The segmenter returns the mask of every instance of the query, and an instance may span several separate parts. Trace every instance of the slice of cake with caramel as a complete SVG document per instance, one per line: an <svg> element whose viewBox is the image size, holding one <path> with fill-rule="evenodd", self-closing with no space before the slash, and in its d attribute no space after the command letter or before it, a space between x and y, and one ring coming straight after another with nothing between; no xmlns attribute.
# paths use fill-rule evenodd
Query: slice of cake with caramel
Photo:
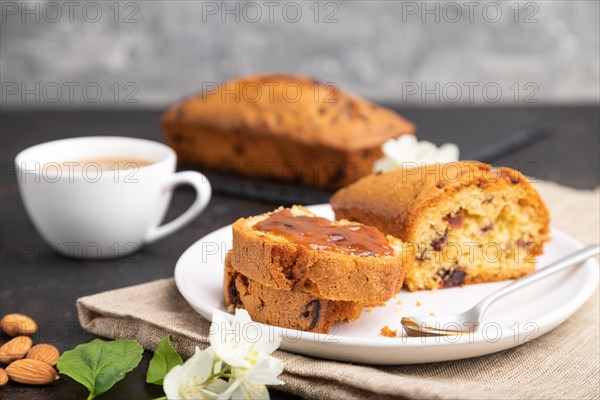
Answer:
<svg viewBox="0 0 600 400"><path fill-rule="evenodd" d="M239 273L263 285L280 290L297 290L323 299L349 301L365 304L378 304L387 301L401 286L405 271L402 261L402 242L390 235L383 234L376 228L354 222L342 221L333 222L315 215L303 207L295 206L289 208L281 208L273 212L236 221L233 225L233 243L231 265Z"/></svg>
<svg viewBox="0 0 600 400"><path fill-rule="evenodd" d="M526 177L517 171L503 167L496 168L479 162L457 162L417 167L409 167L388 173L371 175L337 192L330 201L337 217L372 225L404 241L407 255L405 260L409 265L403 286L410 290L442 288L472 283L518 278L535 270L535 256L542 253L544 244L548 239L550 216L545 203Z"/></svg>
<svg viewBox="0 0 600 400"><path fill-rule="evenodd" d="M328 333L335 322L356 320L360 315L363 307L360 303L346 301L338 301L321 299L305 292L280 290L261 284L237 272L231 265L231 253L228 253L225 264L224 291L225 305L246 309L253 321L281 327L319 333Z"/></svg>

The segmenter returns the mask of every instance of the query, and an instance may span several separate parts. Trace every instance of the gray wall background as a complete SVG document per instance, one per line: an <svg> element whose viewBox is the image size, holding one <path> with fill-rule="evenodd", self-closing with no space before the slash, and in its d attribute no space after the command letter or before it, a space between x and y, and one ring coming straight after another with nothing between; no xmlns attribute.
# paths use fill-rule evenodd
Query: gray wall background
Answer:
<svg viewBox="0 0 600 400"><path fill-rule="evenodd" d="M0 32L0 65L3 108L43 106L89 106L150 107L163 106L199 89L207 82L218 82L236 75L267 71L281 71L315 76L375 100L428 105L458 103L464 104L598 102L600 59L599 1L459 1L455 2L365 1L309 1L205 2L189 0L172 1L90 2L75 1L68 7L64 1L2 2L2 22Z"/></svg>

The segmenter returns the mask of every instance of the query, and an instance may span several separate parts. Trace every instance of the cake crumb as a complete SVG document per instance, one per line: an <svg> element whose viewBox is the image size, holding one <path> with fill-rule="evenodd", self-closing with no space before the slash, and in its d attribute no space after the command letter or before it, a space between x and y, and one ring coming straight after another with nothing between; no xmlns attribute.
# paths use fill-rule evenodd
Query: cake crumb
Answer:
<svg viewBox="0 0 600 400"><path fill-rule="evenodd" d="M371 306L367 306L365 309L365 311L370 313L371 312L373 311L373 307Z"/></svg>
<svg viewBox="0 0 600 400"><path fill-rule="evenodd" d="M232 304L231 304L227 306L227 313L234 314L235 312L235 306Z"/></svg>
<svg viewBox="0 0 600 400"><path fill-rule="evenodd" d="M403 304L403 301L401 300L399 300L395 303L398 305L399 305Z"/></svg>
<svg viewBox="0 0 600 400"><path fill-rule="evenodd" d="M416 302L416 306L418 307L422 306L421 302L418 300Z"/></svg>
<svg viewBox="0 0 600 400"><path fill-rule="evenodd" d="M386 326L382 327L380 331L381 335L387 337L396 337L397 335L397 330L391 330L387 324Z"/></svg>
<svg viewBox="0 0 600 400"><path fill-rule="evenodd" d="M395 306L393 309L393 313L394 312L396 313L401 311L402 309L402 307Z"/></svg>
<svg viewBox="0 0 600 400"><path fill-rule="evenodd" d="M433 312L431 312L430 311L429 316L435 316L437 315Z"/></svg>

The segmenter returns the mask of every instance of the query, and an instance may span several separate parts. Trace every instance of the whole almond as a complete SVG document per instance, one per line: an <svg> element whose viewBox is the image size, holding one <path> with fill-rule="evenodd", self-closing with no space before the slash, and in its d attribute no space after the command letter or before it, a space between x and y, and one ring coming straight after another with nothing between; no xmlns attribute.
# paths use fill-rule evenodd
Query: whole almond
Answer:
<svg viewBox="0 0 600 400"><path fill-rule="evenodd" d="M52 383L59 379L58 373L56 371L53 367L41 361L32 359L21 359L11 363L6 369L6 372L12 381L32 385L43 385Z"/></svg>
<svg viewBox="0 0 600 400"><path fill-rule="evenodd" d="M41 361L46 363L52 366L56 365L57 361L60 356L59 350L55 346L48 344L39 344L32 347L29 351L26 356L27 359L33 359Z"/></svg>
<svg viewBox="0 0 600 400"><path fill-rule="evenodd" d="M16 360L23 358L31 348L32 344L32 339L27 336L19 336L10 340L0 347L0 363L8 364Z"/></svg>
<svg viewBox="0 0 600 400"><path fill-rule="evenodd" d="M0 368L0 387L3 387L8 382L9 378L7 374L4 369Z"/></svg>
<svg viewBox="0 0 600 400"><path fill-rule="evenodd" d="M3 331L10 336L30 335L34 334L37 330L37 325L35 321L26 315L14 313L5 315L0 321L0 325Z"/></svg>

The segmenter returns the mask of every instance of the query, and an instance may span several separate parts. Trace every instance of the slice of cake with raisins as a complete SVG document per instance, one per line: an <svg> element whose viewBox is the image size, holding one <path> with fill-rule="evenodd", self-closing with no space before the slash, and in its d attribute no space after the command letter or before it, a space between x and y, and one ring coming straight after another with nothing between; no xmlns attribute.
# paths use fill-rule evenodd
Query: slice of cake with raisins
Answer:
<svg viewBox="0 0 600 400"><path fill-rule="evenodd" d="M524 276L535 269L535 256L542 253L544 244L548 239L550 216L546 205L528 179L518 171L504 167L495 168L489 165L477 162L465 161L405 168L383 174L374 174L338 191L330 201L337 217L372 225L405 241L408 267L404 285L409 290L434 289L473 283L496 281Z"/></svg>
<svg viewBox="0 0 600 400"><path fill-rule="evenodd" d="M263 285L280 290L304 292L323 299L349 301L365 304L380 304L390 299L400 289L406 269L402 261L402 242L390 235L385 235L376 228L355 222L333 221L317 216L301 206L294 206L290 208L280 208L273 212L236 221L233 225L232 267L241 274Z"/></svg>
<svg viewBox="0 0 600 400"><path fill-rule="evenodd" d="M224 289L224 297L225 305L229 307L242 308L247 310L253 321L286 328L319 333L328 333L335 322L358 320L363 307L360 303L346 301L338 301L321 299L305 292L278 290L261 284L248 278L234 270L231 265L231 253L228 253L225 264Z"/></svg>

